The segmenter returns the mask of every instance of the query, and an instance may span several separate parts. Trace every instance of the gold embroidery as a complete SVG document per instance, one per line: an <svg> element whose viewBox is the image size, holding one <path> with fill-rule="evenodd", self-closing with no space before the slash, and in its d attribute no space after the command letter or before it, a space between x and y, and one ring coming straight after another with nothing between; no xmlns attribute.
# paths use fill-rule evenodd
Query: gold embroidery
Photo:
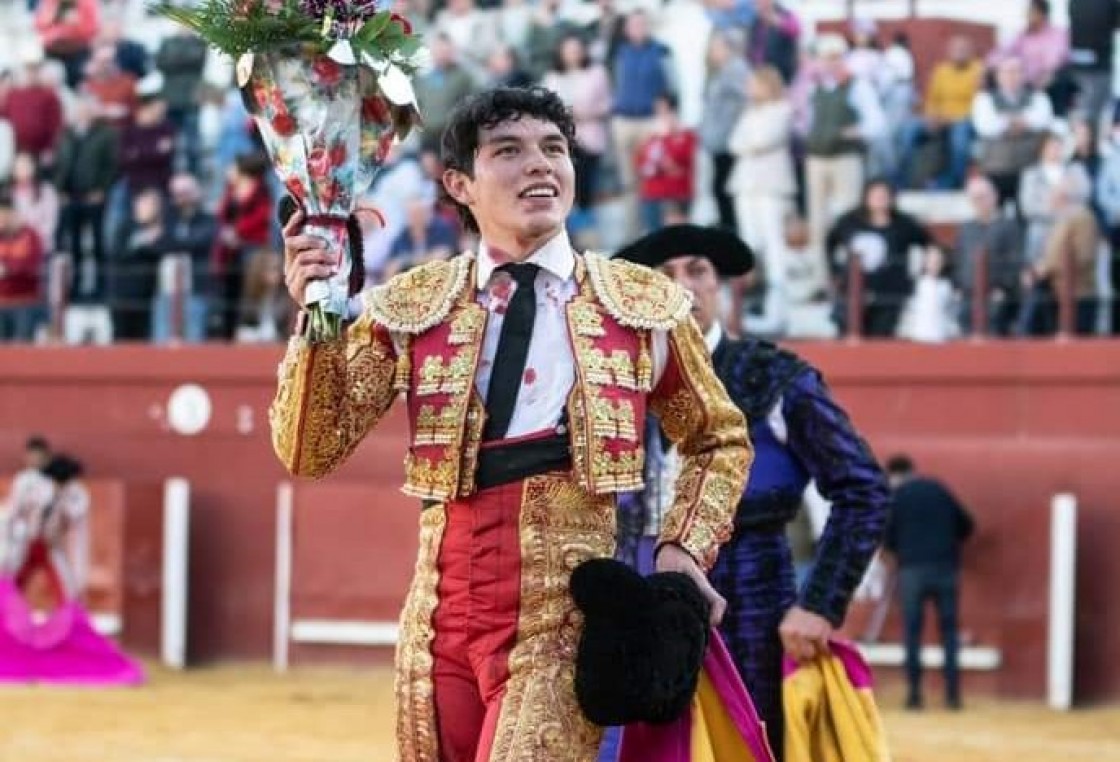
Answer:
<svg viewBox="0 0 1120 762"><path fill-rule="evenodd" d="M398 334L401 345L395 370L394 383L394 387L398 392L407 393L411 385L411 375L412 371L411 356L411 352L412 336L408 334Z"/></svg>
<svg viewBox="0 0 1120 762"><path fill-rule="evenodd" d="M458 312L452 321L448 343L452 345L460 345L472 342L484 327L487 313L483 310L463 309Z"/></svg>
<svg viewBox="0 0 1120 762"><path fill-rule="evenodd" d="M670 367L666 372L667 383L659 384L659 393L650 397L650 408L657 414L668 437L677 444L681 459L680 474L676 483L674 501L664 520L660 541L680 544L707 569L714 563L719 545L730 537L732 518L746 482L753 455L743 415L731 401L715 374L703 339L693 321L686 321L669 333Z"/></svg>
<svg viewBox="0 0 1120 762"><path fill-rule="evenodd" d="M459 492L460 497L474 493L474 483L485 420L484 404L472 385L472 390L468 397L468 407L462 442L462 459L460 467Z"/></svg>
<svg viewBox="0 0 1120 762"><path fill-rule="evenodd" d="M620 349L612 350L609 355L602 350L592 345L584 338L586 342L583 356L586 368L586 379L590 383L602 386L616 386L629 390L639 390L638 380L634 364L630 355L626 350Z"/></svg>
<svg viewBox="0 0 1120 762"><path fill-rule="evenodd" d="M643 485L642 472L644 461L644 450L639 447L634 450L629 450L615 454L602 449L597 450L591 460L595 483L600 489L616 492L638 489Z"/></svg>
<svg viewBox="0 0 1120 762"><path fill-rule="evenodd" d="M668 330L687 318L691 310L692 299L690 293L660 273L644 266L622 260L606 259L591 252L584 256L588 276L595 292L603 306L621 325L635 328Z"/></svg>
<svg viewBox="0 0 1120 762"><path fill-rule="evenodd" d="M597 436L608 438L621 439L632 442L637 442L638 438L633 405L629 399L620 399L615 401L596 395L592 396L589 389L589 402L591 409L591 419L593 423L593 433Z"/></svg>
<svg viewBox="0 0 1120 762"><path fill-rule="evenodd" d="M449 444L455 441L459 422L457 410L450 405L445 405L437 411L434 405L421 405L418 411L415 425L416 429L414 440L414 445L442 445Z"/></svg>
<svg viewBox="0 0 1120 762"><path fill-rule="evenodd" d="M440 356L430 355L425 358L420 370L420 381L416 389L417 396L429 396L437 394L445 394L460 395L472 385L476 347L467 346L457 352L446 362Z"/></svg>
<svg viewBox="0 0 1120 762"><path fill-rule="evenodd" d="M421 513L419 548L413 579L400 618L400 638L397 645L395 663L395 692L397 703L397 740L400 762L439 762L438 736L434 699L432 642L434 638L433 616L438 604L438 556L446 523L446 510L442 503L428 508Z"/></svg>
<svg viewBox="0 0 1120 762"><path fill-rule="evenodd" d="M396 362L388 337L374 335L371 315L363 314L339 340L311 346L301 338L293 338L279 367L277 392L268 412L274 449L287 469L295 475L317 478L327 474L343 462L390 407L397 394L392 384Z"/></svg>
<svg viewBox="0 0 1120 762"><path fill-rule="evenodd" d="M485 310L473 302L473 297L465 297L456 319L464 313L474 313L474 318L464 318L457 323L459 331L474 330L474 337L463 336L464 341L448 361L430 355L421 363L420 380L416 390L417 396L446 394L450 397L438 413L440 417L439 432L434 434L431 428L422 436L423 427L417 425L414 447L436 446L436 453L417 452L416 465L409 462L404 492L426 498L446 499L471 493L473 487L474 473L482 430L481 405L476 409L474 380L481 348L481 335L485 328ZM438 351L445 348L437 334L417 339L419 352Z"/></svg>
<svg viewBox="0 0 1120 762"><path fill-rule="evenodd" d="M489 762L588 762L596 757L602 730L588 721L579 709L574 690L574 662L583 620L569 595L570 572L585 559L611 556L614 548L614 499L609 496L594 496L564 477L544 476L525 480L520 525L522 564L518 641L508 658L509 677Z"/></svg>
<svg viewBox="0 0 1120 762"><path fill-rule="evenodd" d="M568 311L570 324L576 336L600 337L605 335L602 315L593 303L583 301L572 301Z"/></svg>
<svg viewBox="0 0 1120 762"><path fill-rule="evenodd" d="M406 482L402 490L406 494L423 499L444 499L455 494L457 454L452 447L443 448L443 456L435 464L431 459L409 453L406 457Z"/></svg>
<svg viewBox="0 0 1120 762"><path fill-rule="evenodd" d="M573 469L579 483L592 492L599 493L613 492L639 488L642 484L642 464L640 452L636 457L632 450L620 456L613 456L605 450L604 439L611 438L636 443L640 439L636 411L631 400L610 401L600 396L598 387L611 386L633 392L638 389L638 380L631 354L624 349L615 349L608 353L598 347L592 337L581 333L591 322L586 316L593 313L601 328L603 316L591 300L594 296L589 288L582 290L568 305L569 336L573 349L578 381L569 397L570 424L572 428Z"/></svg>
<svg viewBox="0 0 1120 762"><path fill-rule="evenodd" d="M385 284L368 290L364 297L367 308L378 322L393 331L412 334L419 334L437 325L445 319L466 287L473 268L474 259L472 255L464 254L449 259L424 264L395 277Z"/></svg>
<svg viewBox="0 0 1120 762"><path fill-rule="evenodd" d="M652 390L652 374L653 372L650 348L650 336L648 331L642 331L639 337L640 341L640 350L637 371L638 376L637 381L639 390L647 393Z"/></svg>
<svg viewBox="0 0 1120 762"><path fill-rule="evenodd" d="M585 406L583 390L585 386L581 383L576 383L568 397L568 408L570 412L569 423L571 431L570 437L572 454L573 471L580 485L588 490L597 491L592 473L590 469L590 451L592 447L585 412Z"/></svg>
<svg viewBox="0 0 1120 762"><path fill-rule="evenodd" d="M444 371L443 359L433 355L425 358L420 369L420 379L415 392L422 396L438 394L443 379Z"/></svg>

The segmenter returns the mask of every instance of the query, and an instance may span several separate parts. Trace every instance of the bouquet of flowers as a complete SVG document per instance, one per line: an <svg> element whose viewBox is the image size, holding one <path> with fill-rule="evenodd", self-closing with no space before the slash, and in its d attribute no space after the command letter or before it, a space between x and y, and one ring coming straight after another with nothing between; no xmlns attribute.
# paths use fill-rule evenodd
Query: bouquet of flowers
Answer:
<svg viewBox="0 0 1120 762"><path fill-rule="evenodd" d="M379 0L202 0L196 6L182 7L165 2L153 10L195 31L213 47L235 59L238 85L281 181L307 215L306 234L320 236L337 258L337 271L327 280L310 283L303 300L310 313L309 340L322 341L338 336L350 293L352 259L347 222L383 163L395 139L403 139L419 118L410 77L422 64L425 52L406 19L379 7Z"/></svg>

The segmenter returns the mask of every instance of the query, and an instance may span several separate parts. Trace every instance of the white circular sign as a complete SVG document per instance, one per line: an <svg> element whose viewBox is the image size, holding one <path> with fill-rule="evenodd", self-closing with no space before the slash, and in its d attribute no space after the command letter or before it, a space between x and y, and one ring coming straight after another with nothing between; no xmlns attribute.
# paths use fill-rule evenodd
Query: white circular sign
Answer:
<svg viewBox="0 0 1120 762"><path fill-rule="evenodd" d="M172 430L179 434L188 436L197 434L204 430L211 418L212 406L210 398L205 389L196 384L186 384L178 387L171 393L167 407L167 419Z"/></svg>

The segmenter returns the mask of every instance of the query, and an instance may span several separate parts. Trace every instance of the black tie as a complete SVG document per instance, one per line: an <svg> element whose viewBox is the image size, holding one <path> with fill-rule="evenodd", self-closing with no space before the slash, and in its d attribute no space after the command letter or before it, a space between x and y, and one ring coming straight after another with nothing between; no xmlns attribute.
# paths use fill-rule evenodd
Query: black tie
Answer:
<svg viewBox="0 0 1120 762"><path fill-rule="evenodd" d="M486 400L487 419L484 431L484 440L504 439L512 417L527 358L536 312L536 297L534 283L539 266L529 263L506 264L497 269L509 272L516 283L516 288L505 313L501 329Z"/></svg>

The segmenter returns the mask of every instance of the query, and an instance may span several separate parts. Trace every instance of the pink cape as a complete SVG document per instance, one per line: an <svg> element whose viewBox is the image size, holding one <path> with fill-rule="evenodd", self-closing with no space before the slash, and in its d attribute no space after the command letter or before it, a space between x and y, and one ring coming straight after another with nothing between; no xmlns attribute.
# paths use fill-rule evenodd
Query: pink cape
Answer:
<svg viewBox="0 0 1120 762"><path fill-rule="evenodd" d="M114 643L96 632L86 612L77 601L67 601L41 622L36 622L29 606L11 577L0 577L0 682L15 683L40 683L94 686L135 685L144 682L143 667L120 651Z"/></svg>
<svg viewBox="0 0 1120 762"><path fill-rule="evenodd" d="M766 738L764 726L729 654L718 632L713 630L702 670L700 685L690 711L674 722L663 725L636 723L623 727L619 762L773 762L773 755Z"/></svg>

